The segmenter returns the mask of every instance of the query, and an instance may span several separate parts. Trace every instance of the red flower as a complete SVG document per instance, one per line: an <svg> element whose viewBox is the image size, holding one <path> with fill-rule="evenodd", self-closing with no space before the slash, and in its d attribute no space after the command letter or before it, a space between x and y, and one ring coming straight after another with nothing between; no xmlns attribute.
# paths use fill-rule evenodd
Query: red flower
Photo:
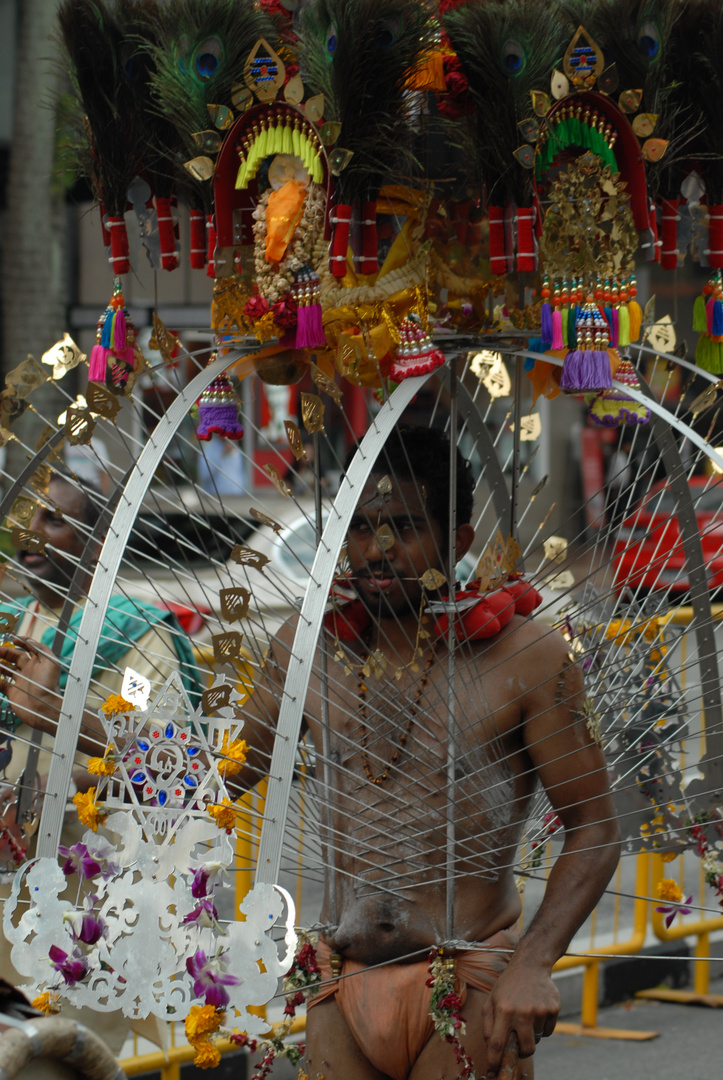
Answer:
<svg viewBox="0 0 723 1080"><path fill-rule="evenodd" d="M444 74L446 91L438 97L438 111L443 115L451 119L455 119L470 111L469 101L467 97L468 89L468 81L458 58L453 55L445 55L444 60Z"/></svg>
<svg viewBox="0 0 723 1080"><path fill-rule="evenodd" d="M269 305L266 299L259 295L254 295L247 302L244 309L244 314L250 319L257 320L263 317L269 310Z"/></svg>
<svg viewBox="0 0 723 1080"><path fill-rule="evenodd" d="M298 320L296 301L291 298L288 298L277 301L272 307L274 321L278 326L286 330L290 330L296 327Z"/></svg>

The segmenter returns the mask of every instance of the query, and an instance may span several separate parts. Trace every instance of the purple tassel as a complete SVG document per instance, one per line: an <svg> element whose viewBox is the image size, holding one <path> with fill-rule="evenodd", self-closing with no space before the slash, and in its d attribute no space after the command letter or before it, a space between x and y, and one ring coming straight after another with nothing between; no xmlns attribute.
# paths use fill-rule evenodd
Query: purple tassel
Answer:
<svg viewBox="0 0 723 1080"><path fill-rule="evenodd" d="M548 301L542 304L541 313L541 338L543 342L552 342L553 338L553 332L552 309Z"/></svg>
<svg viewBox="0 0 723 1080"><path fill-rule="evenodd" d="M613 308L611 312L611 328L612 332L611 347L617 348L619 341L619 312L617 308Z"/></svg>
<svg viewBox="0 0 723 1080"><path fill-rule="evenodd" d="M114 337L113 346L116 353L126 348L127 341L126 334L126 321L123 309L119 309L116 316L114 330Z"/></svg>
<svg viewBox="0 0 723 1080"><path fill-rule="evenodd" d="M723 335L723 303L719 300L715 300L713 305L712 328L712 336L719 336Z"/></svg>
<svg viewBox="0 0 723 1080"><path fill-rule="evenodd" d="M238 414L238 402L234 400L227 403L217 403L211 404L199 403L199 416L200 422L196 432L196 437L202 441L209 441L214 433L234 441L242 439L244 433L243 428L239 423Z"/></svg>
<svg viewBox="0 0 723 1080"><path fill-rule="evenodd" d="M107 362L108 351L97 343L92 349L89 360L88 378L88 382L105 383Z"/></svg>
<svg viewBox="0 0 723 1080"><path fill-rule="evenodd" d="M714 301L712 297L710 297L706 304L706 310L707 330L708 334L712 334L713 318L713 313Z"/></svg>
<svg viewBox="0 0 723 1080"><path fill-rule="evenodd" d="M567 353L562 368L560 380L560 386L563 391L574 391L578 389L581 376L583 354L580 350L575 350Z"/></svg>
<svg viewBox="0 0 723 1080"><path fill-rule="evenodd" d="M584 392L595 390L612 389L612 373L608 353L599 350L582 352L576 350L567 354L563 366L560 383L561 389L571 392Z"/></svg>
<svg viewBox="0 0 723 1080"><path fill-rule="evenodd" d="M561 310L557 309L552 312L552 349L555 350L563 349L565 346L562 331L562 315Z"/></svg>

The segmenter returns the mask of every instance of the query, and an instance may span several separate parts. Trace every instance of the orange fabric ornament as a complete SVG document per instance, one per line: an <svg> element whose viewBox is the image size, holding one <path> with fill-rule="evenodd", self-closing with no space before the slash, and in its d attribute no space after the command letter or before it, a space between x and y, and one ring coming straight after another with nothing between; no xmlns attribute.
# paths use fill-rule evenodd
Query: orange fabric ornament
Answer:
<svg viewBox="0 0 723 1080"><path fill-rule="evenodd" d="M270 194L266 211L266 222L267 228L265 257L267 262L278 263L283 259L284 255L303 214L303 207L307 192L306 186L297 181L289 180Z"/></svg>

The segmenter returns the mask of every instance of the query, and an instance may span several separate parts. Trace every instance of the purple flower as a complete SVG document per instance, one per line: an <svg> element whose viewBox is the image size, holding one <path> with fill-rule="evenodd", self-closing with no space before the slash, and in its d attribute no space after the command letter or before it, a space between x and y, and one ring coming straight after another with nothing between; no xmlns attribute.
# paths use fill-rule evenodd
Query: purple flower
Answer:
<svg viewBox="0 0 723 1080"><path fill-rule="evenodd" d="M201 866L195 871L191 887L192 897L198 899L208 896L208 884L210 876L209 870L205 866Z"/></svg>
<svg viewBox="0 0 723 1080"><path fill-rule="evenodd" d="M101 867L84 843L79 842L69 848L61 844L58 849L59 853L65 860L62 869L66 877L78 872L84 879L90 879L100 873Z"/></svg>
<svg viewBox="0 0 723 1080"><path fill-rule="evenodd" d="M226 973L226 967L220 954L213 958L208 959L204 951L199 948L195 954L186 961L187 970L194 980L193 988L195 997L204 997L206 1005L211 1005L217 1009L225 1008L229 1001L229 995L225 988L227 986L238 985L240 981L238 977Z"/></svg>
<svg viewBox="0 0 723 1080"><path fill-rule="evenodd" d="M49 949L49 957L52 967L62 975L66 985L72 986L86 977L90 970L88 962L76 946L70 955L54 945Z"/></svg>
<svg viewBox="0 0 723 1080"><path fill-rule="evenodd" d="M692 895L687 897L684 903L676 904L669 906L660 906L655 908L655 912L666 914L666 917L664 921L666 929L670 927L677 914L684 915L691 914L693 909L689 906L692 902Z"/></svg>
<svg viewBox="0 0 723 1080"><path fill-rule="evenodd" d="M183 918L182 924L188 924L195 923L199 926L206 927L212 927L216 924L218 917L218 913L211 897L204 897L199 904L197 904L193 910Z"/></svg>

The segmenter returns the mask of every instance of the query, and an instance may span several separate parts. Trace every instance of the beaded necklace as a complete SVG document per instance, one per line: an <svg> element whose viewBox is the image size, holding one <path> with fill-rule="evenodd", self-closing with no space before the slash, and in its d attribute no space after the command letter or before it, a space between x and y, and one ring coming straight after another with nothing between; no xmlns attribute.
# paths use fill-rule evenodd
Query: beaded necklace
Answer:
<svg viewBox="0 0 723 1080"><path fill-rule="evenodd" d="M400 737L399 742L383 772L376 776L372 773L367 754L368 733L365 722L366 718L366 694L367 688L362 678L358 680L359 703L359 716L361 732L360 744L363 767L368 780L377 785L382 784L388 777L388 770L397 764L400 752L405 745L415 717L417 713L417 707L428 682L429 672L436 656L434 643L430 649L414 700L410 705L409 713Z"/></svg>

